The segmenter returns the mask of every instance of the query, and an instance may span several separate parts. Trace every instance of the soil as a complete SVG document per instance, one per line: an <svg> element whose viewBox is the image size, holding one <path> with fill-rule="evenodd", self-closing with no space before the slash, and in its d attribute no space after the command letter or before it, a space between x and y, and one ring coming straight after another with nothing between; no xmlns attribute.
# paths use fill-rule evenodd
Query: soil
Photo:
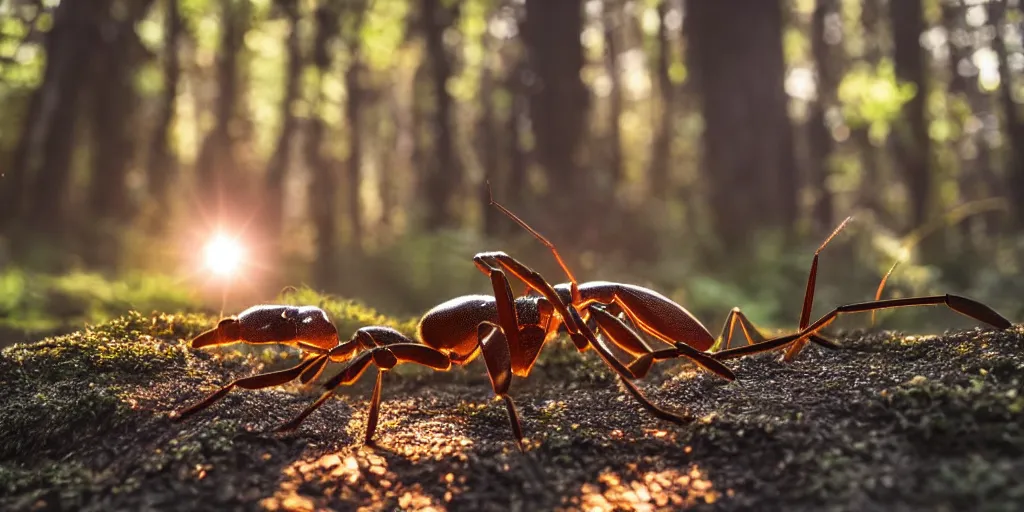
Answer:
<svg viewBox="0 0 1024 512"><path fill-rule="evenodd" d="M362 442L372 371L308 418L297 431L280 435L271 431L307 406L320 392L290 385L268 390L234 390L218 404L182 422L171 421L170 412L195 402L228 380L287 363L279 355L191 350L184 341L212 322L210 318L135 314L113 322L37 343L11 346L0 357L0 508L7 510L490 510L652 510L690 508L710 510L1019 510L1024 508L1024 332L1020 326L1001 332L979 329L905 338L889 332L841 336L842 350L806 349L795 363L782 363L774 353L728 363L739 378L732 384L680 361L663 362L640 386L653 401L694 418L682 427L655 419L638 406L592 353L579 354L568 342L549 347L528 380L515 380L512 390L530 440L523 454L514 445L502 402L494 400L484 369L478 362L442 374L401 368L385 375L383 411L373 447Z"/></svg>

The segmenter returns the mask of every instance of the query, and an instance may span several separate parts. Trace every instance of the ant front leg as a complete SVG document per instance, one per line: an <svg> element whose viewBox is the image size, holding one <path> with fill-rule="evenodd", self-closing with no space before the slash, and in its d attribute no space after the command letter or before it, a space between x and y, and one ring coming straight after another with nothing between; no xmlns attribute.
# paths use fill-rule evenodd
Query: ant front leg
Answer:
<svg viewBox="0 0 1024 512"><path fill-rule="evenodd" d="M373 362L378 368L374 390L369 407L366 432L364 440L367 444L371 443L378 421L380 406L383 373L402 363L414 363L440 371L448 371L451 366L451 360L448 355L425 345L417 343L394 329L382 327L370 327L357 330L357 337L377 345L361 353L344 369L326 382L323 386L324 391L320 397L292 420L275 430L280 432L296 429L307 417L321 406L333 395L336 388L354 384ZM392 343L393 340L407 340Z"/></svg>
<svg viewBox="0 0 1024 512"><path fill-rule="evenodd" d="M476 254L473 259L477 267L485 274L490 275L494 284L495 272L502 272L502 278L505 279L502 271L507 271L544 297L554 308L569 332L578 332L579 328L569 311L571 307L571 298L564 301L550 284L537 272L503 252L490 252ZM583 350L581 346L577 343L577 348Z"/></svg>
<svg viewBox="0 0 1024 512"><path fill-rule="evenodd" d="M516 444L520 451L523 451L523 434L520 419L513 400L507 393L510 386L512 377L511 352L506 336L500 327L487 323L481 323L478 327L478 337L484 358L485 364L494 393L504 401Z"/></svg>
<svg viewBox="0 0 1024 512"><path fill-rule="evenodd" d="M513 400L507 393L510 385L513 372L513 353L523 375L527 374L535 361L543 344L543 337L540 343L525 345L520 339L529 340L537 338L536 332L521 332L513 294L507 278L499 268L489 267L488 271L495 299L499 326L486 321L477 326L478 341L481 348L493 391L504 401L517 446L522 452L523 433L520 419ZM540 328L533 325L534 331Z"/></svg>
<svg viewBox="0 0 1024 512"><path fill-rule="evenodd" d="M562 318L564 324L577 349L582 351L589 347L594 348L603 362L619 376L622 383L638 402L655 417L678 424L685 424L689 422L687 418L662 409L651 402L643 394L631 381L638 377L613 356L597 339L594 333L582 318L576 308L570 303L563 301L547 281L538 273L502 252L477 254L474 259L480 269L492 276L493 283L495 272L504 268L536 290L549 301ZM496 290L496 296L503 295Z"/></svg>
<svg viewBox="0 0 1024 512"><path fill-rule="evenodd" d="M296 366L288 369L237 379L215 391L202 401L183 410L172 412L171 417L176 421L180 421L210 406L220 400L236 387L253 390L281 385L300 377L310 368L320 363L326 362L327 356L311 356Z"/></svg>

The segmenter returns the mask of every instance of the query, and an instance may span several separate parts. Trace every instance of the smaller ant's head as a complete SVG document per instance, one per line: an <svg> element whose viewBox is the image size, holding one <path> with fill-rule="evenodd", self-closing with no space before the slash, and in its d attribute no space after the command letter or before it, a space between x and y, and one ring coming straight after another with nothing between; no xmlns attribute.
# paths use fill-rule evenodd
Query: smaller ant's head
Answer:
<svg viewBox="0 0 1024 512"><path fill-rule="evenodd" d="M329 319L325 311L317 307L311 306L291 308L285 312L285 317L293 323L295 330L294 340L328 350L339 344L339 338L337 329Z"/></svg>
<svg viewBox="0 0 1024 512"><path fill-rule="evenodd" d="M191 343L192 348L199 348L225 344L232 343L240 339L241 328L238 319L231 317L222 319L215 328L202 333L194 338Z"/></svg>

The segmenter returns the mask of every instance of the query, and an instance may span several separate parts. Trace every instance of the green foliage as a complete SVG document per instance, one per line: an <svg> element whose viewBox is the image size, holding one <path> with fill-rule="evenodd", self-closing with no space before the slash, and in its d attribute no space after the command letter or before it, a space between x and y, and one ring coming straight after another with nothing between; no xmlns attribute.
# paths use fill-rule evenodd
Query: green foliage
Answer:
<svg viewBox="0 0 1024 512"><path fill-rule="evenodd" d="M896 79L893 62L884 58L876 68L865 62L857 62L843 78L839 86L838 94L843 106L843 112L847 123L852 127L868 126L872 138L878 145L887 137L893 122L899 117L902 106L917 94L913 84L900 82Z"/></svg>
<svg viewBox="0 0 1024 512"><path fill-rule="evenodd" d="M370 68L377 70L384 70L395 64L396 55L405 38L404 25L408 16L410 3L402 0L377 0L369 3L360 31L364 58Z"/></svg>
<svg viewBox="0 0 1024 512"><path fill-rule="evenodd" d="M181 282L166 276L151 274L130 274L113 281L97 273L75 272L63 275L47 275L17 268L9 268L0 274L0 329L8 329L27 337L34 333L69 330L85 323L101 323L133 309L144 311L170 311L195 310L199 303L194 291L187 289Z"/></svg>

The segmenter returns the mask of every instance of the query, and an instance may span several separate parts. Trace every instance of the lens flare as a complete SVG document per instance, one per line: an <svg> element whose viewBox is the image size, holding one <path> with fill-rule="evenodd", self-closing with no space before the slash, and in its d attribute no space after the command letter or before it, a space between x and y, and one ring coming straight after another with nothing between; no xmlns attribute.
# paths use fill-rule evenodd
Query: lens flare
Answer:
<svg viewBox="0 0 1024 512"><path fill-rule="evenodd" d="M221 277L228 277L237 273L243 262L245 254L244 248L238 240L230 238L224 235L219 234L211 238L204 248L204 259L206 267L214 274Z"/></svg>

